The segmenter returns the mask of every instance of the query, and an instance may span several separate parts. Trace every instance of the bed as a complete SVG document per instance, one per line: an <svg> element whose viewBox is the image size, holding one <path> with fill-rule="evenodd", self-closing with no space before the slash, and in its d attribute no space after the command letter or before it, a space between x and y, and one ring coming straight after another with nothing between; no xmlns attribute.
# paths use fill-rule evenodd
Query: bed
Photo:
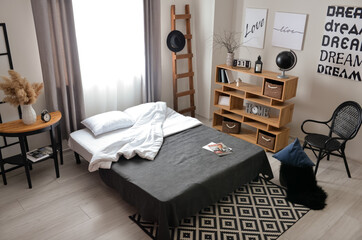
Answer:
<svg viewBox="0 0 362 240"><path fill-rule="evenodd" d="M272 179L273 175L264 150L257 146L218 131L201 124L167 136L163 139L163 143L153 161L146 160L138 156L128 159L123 156L119 157L118 161L111 164L110 169L99 168L100 178L109 186L119 192L123 199L135 207L143 218L150 221L158 222L159 226L157 239L164 240L169 239L168 226L178 226L181 219L193 215L203 208L214 203L240 186L249 182L260 174ZM89 161L92 155L102 147L96 144L105 145L111 139L122 135L122 131L116 131L96 138L86 129L82 129L71 134L69 141L71 149ZM233 150L232 154L220 157L210 151L202 148L210 142L222 142Z"/></svg>

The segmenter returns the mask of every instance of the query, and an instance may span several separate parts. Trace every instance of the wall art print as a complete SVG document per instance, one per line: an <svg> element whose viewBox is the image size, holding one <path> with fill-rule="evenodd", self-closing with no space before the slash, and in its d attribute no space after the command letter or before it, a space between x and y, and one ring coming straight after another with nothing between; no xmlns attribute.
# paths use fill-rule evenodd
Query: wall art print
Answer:
<svg viewBox="0 0 362 240"><path fill-rule="evenodd" d="M243 34L243 45L258 48L263 48L264 46L264 38L266 26L267 16L267 9L262 9L246 8L245 13L245 22Z"/></svg>
<svg viewBox="0 0 362 240"><path fill-rule="evenodd" d="M326 13L326 18L324 26L324 33L322 37L322 44L319 56L319 63L316 72L328 75L343 78L361 82L362 44L362 7L332 6L328 6Z"/></svg>
<svg viewBox="0 0 362 240"><path fill-rule="evenodd" d="M273 30L272 43L273 46L281 47L291 49L298 50L302 50L304 35L307 16L306 14L286 13L282 12L276 12L275 14Z"/></svg>

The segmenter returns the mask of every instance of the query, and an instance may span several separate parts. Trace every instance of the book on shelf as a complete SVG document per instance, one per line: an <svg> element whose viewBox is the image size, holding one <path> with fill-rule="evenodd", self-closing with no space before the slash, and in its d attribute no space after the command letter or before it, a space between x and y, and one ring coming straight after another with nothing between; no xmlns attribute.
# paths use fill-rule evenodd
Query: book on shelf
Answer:
<svg viewBox="0 0 362 240"><path fill-rule="evenodd" d="M224 69L220 69L221 75L221 82L223 83L227 83L226 77L225 74L225 70Z"/></svg>
<svg viewBox="0 0 362 240"><path fill-rule="evenodd" d="M202 148L214 152L216 155L221 156L227 155L232 153L232 148L228 147L224 144L222 142L218 143L211 142Z"/></svg>
<svg viewBox="0 0 362 240"><path fill-rule="evenodd" d="M47 147L43 147L35 149L31 151L27 152L27 157L30 161L35 162L39 161L40 160L44 159L50 156L53 152L52 148L49 146L45 146Z"/></svg>
<svg viewBox="0 0 362 240"><path fill-rule="evenodd" d="M232 83L236 81L233 79L233 77L232 72L229 70L225 70L225 74L227 81L227 83Z"/></svg>

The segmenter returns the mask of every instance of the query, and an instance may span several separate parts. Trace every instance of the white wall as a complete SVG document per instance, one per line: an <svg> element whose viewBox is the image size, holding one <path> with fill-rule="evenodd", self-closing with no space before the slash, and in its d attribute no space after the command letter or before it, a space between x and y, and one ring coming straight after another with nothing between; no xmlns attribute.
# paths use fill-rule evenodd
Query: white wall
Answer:
<svg viewBox="0 0 362 240"><path fill-rule="evenodd" d="M292 137L298 137L303 140L304 135L300 129L301 123L306 119L310 119L328 120L336 107L341 103L348 100L352 100L357 102L362 105L362 83L336 77L320 74L316 72L320 54L321 41L324 30L325 19L327 6L332 5L355 6L362 6L362 0L346 0L342 2L337 0L325 0L321 1L309 0L300 1L298 0L273 0L275 1L263 0L258 1L252 0L246 0L242 1L238 0L235 8L237 13L243 15L246 7L251 8L261 8L268 9L264 49L250 48L242 48L237 56L255 61L260 54L263 60L265 69L273 71L279 71L275 63L275 59L278 53L287 49L271 46L272 32L275 12L280 11L280 12L303 13L308 15L305 34L304 45L302 51L295 51L298 58L298 62L295 68L287 73L299 77L297 96L291 100L295 105L293 120L289 125ZM346 153L348 158L358 160L362 162L362 151L360 147L362 140L362 131L360 131L356 138L347 144ZM236 23L234 31L243 31L242 21L238 21L240 16L234 16L233 18Z"/></svg>
<svg viewBox="0 0 362 240"><path fill-rule="evenodd" d="M42 82L42 75L38 50L35 29L31 7L30 0L0 0L0 22L6 24L10 47L14 68L18 72L30 82ZM40 135L29 137L29 144L30 148L35 148L46 144L50 144L48 134L45 137L44 134L38 134ZM45 106L45 96L43 92L39 97L37 101L33 106L38 115ZM17 112L12 109L2 114L4 121L17 119ZM13 153L9 153L16 150L12 150L8 151L4 151L6 156ZM5 96L1 90L0 97L1 99ZM0 73L1 76L7 75L7 73Z"/></svg>

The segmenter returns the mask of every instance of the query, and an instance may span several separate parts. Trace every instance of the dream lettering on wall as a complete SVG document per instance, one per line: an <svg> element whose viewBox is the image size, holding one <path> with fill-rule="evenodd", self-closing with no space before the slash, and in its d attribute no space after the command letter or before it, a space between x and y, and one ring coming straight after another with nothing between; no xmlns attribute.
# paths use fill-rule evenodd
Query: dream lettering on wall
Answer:
<svg viewBox="0 0 362 240"><path fill-rule="evenodd" d="M292 49L297 50L302 50L305 29L305 25L307 16L306 14L298 14L290 13L276 12L275 15L273 31L272 44L274 46Z"/></svg>
<svg viewBox="0 0 362 240"><path fill-rule="evenodd" d="M320 51L319 62L317 72L324 74L357 81L361 81L362 45L362 7L328 6L324 28L324 34L322 38L322 46Z"/></svg>
<svg viewBox="0 0 362 240"><path fill-rule="evenodd" d="M243 45L246 46L254 47L259 48L263 48L264 44L264 39L266 24L267 9L258 9L246 8L245 13L245 23L243 35Z"/></svg>

